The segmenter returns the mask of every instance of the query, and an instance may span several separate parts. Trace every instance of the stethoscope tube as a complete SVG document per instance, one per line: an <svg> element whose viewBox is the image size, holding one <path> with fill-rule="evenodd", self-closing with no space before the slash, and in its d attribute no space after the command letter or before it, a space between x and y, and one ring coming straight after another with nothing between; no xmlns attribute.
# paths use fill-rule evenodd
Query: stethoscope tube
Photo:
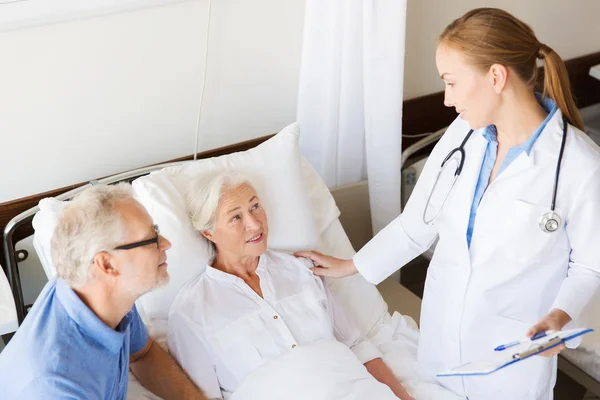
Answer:
<svg viewBox="0 0 600 400"><path fill-rule="evenodd" d="M555 211L556 199L562 161L566 142L568 123L565 116L563 114L563 134L561 140L561 144L555 172L554 184L550 209L550 211L542 216L539 222L539 225L543 232L550 233L554 232L561 226L561 218Z"/></svg>
<svg viewBox="0 0 600 400"><path fill-rule="evenodd" d="M554 186L553 190L551 206L550 211L554 212L555 208L557 193L558 184L559 180L561 165L563 157L564 150L566 143L567 130L568 124L566 119L563 115L563 133L561 141L561 145L560 149L555 173Z"/></svg>
<svg viewBox="0 0 600 400"><path fill-rule="evenodd" d="M443 207L453 188L455 183L462 172L466 157L465 146L474 131L471 129L465 136L459 147L452 149L442 162L435 181L424 207L423 214L423 222L428 225L435 219ZM550 208L550 211L542 216L539 223L541 229L545 232L550 233L556 231L562 222L560 216L555 213L555 209L558 185L559 181L561 165L565 149L568 124L566 117L563 114L563 129L560 148L555 173L554 183ZM441 175L449 160L453 160L457 162L457 167L450 189L444 198L439 208L431 218L427 218L427 211L431 200L439 181ZM458 152L460 155L460 160L452 159L453 155Z"/></svg>
<svg viewBox="0 0 600 400"><path fill-rule="evenodd" d="M440 167L440 174L441 171L449 160L456 152L460 152L460 161L456 171L455 172L455 177L458 177L462 172L466 155L464 148L467 142L471 136L473 132L472 128L467 134L458 148L453 149L446 157L443 161Z"/></svg>
<svg viewBox="0 0 600 400"><path fill-rule="evenodd" d="M425 224L429 225L437 216L441 210L443 205L450 194L455 183L462 172L466 155L464 147L471 136L473 132L472 128L464 138L460 146L454 149L446 156L441 165L432 189L427 200L423 215L423 220ZM446 165L450 160L457 162L457 166L450 189L442 201L442 205L438 209L432 217L429 220L426 215L427 208L438 184L440 176ZM460 155L459 160L452 158L457 151Z"/></svg>

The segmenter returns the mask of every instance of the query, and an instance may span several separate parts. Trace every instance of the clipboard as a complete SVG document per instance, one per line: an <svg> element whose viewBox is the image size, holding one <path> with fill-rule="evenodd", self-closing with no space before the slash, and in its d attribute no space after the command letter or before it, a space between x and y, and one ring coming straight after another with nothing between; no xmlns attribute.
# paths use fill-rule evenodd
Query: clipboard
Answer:
<svg viewBox="0 0 600 400"><path fill-rule="evenodd" d="M436 374L436 377L465 376L469 376L488 375L508 366L524 360L539 353L550 349L577 337L594 331L593 329L587 328L553 332L543 337L533 340L526 341L499 351L493 351L480 359L470 362L464 364Z"/></svg>

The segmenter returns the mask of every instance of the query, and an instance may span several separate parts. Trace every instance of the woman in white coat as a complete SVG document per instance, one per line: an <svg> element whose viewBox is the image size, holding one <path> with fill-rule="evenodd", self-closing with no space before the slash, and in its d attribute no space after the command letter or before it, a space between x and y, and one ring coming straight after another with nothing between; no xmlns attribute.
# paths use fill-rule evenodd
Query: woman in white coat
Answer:
<svg viewBox="0 0 600 400"><path fill-rule="evenodd" d="M378 283L430 247L435 240L439 240L427 274L421 314L421 336L418 353L420 362L432 375L482 356L498 345L523 336L577 325L578 319L600 284L600 151L582 131L583 125L572 97L565 65L557 53L538 40L530 27L505 11L486 8L473 10L451 23L440 36L436 57L437 68L445 84L445 106L456 108L459 115L433 150L404 212L384 229L350 260L340 260L314 252L300 253L314 261L316 274L337 277L359 273L372 283ZM486 376L438 378L440 383L471 400L551 400L556 376L556 355L563 346ZM441 196L434 195L428 210L428 217L441 210L430 224L424 222L424 210L443 159L462 143L470 129L475 130L464 145L465 157L463 170L442 207ZM542 216L550 211L565 120L568 124L556 195L555 212L561 219L555 232L544 232L539 224ZM544 62L544 95L534 93L538 58ZM436 191L446 194L451 183L451 175L442 174Z"/></svg>

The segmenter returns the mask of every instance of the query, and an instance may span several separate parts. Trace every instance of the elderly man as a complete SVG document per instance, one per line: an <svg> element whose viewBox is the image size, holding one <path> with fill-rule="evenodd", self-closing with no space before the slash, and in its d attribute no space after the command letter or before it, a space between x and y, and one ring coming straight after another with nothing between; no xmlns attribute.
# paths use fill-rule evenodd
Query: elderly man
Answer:
<svg viewBox="0 0 600 400"><path fill-rule="evenodd" d="M73 200L60 218L52 240L52 257L59 277L49 282L44 288L24 322L8 345L0 355L0 396L3 400L16 399L87 399L110 400L126 398L129 367L146 388L164 399L206 399L203 395L164 351L150 339L134 304L137 298L147 292L168 282L166 250L170 248L170 242L160 235L144 207L132 198L131 188L127 183L114 186L99 185L86 190Z"/></svg>

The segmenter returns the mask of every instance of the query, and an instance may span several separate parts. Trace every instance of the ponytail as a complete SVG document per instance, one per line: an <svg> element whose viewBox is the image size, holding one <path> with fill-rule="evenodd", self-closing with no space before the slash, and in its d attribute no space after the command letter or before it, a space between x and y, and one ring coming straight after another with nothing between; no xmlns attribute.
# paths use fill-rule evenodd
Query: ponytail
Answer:
<svg viewBox="0 0 600 400"><path fill-rule="evenodd" d="M565 64L558 54L549 47L541 43L538 52L538 57L544 60L544 74L543 95L552 99L569 122L571 124L583 131L584 125L581 117L573 99L567 70Z"/></svg>

